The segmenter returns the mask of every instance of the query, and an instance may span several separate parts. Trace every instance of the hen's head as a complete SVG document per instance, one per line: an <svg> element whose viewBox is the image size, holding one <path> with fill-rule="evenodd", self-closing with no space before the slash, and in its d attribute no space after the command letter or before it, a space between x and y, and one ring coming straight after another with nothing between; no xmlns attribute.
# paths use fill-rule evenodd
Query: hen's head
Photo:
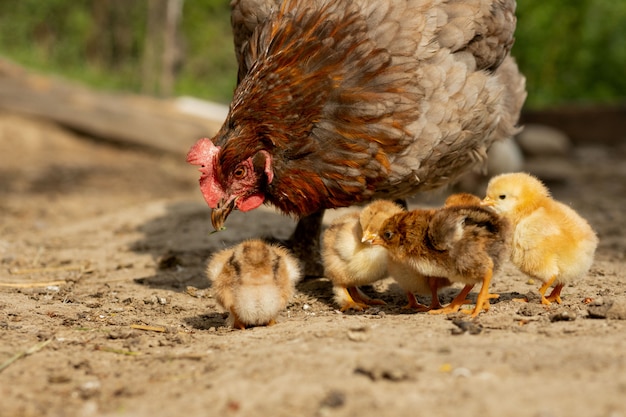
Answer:
<svg viewBox="0 0 626 417"><path fill-rule="evenodd" d="M199 182L201 191L208 205L213 209L211 216L213 227L217 230L221 230L226 219L234 208L245 212L258 207L265 202L264 188L273 181L272 160L271 156L266 150L260 150L251 155L238 155L235 163L222 164L223 159L229 157L230 151L225 156L221 147L217 146L209 139L204 138L197 141L190 149L187 156L187 162L200 167L201 176Z"/></svg>

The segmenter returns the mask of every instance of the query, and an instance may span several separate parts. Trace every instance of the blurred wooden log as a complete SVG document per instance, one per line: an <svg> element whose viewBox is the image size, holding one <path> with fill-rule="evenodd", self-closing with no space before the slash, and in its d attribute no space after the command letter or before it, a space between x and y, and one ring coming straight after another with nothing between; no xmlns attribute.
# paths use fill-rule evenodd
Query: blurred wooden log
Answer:
<svg viewBox="0 0 626 417"><path fill-rule="evenodd" d="M593 144L615 146L626 144L626 105L610 106L602 105L595 106L590 105L586 106L570 106L541 110L531 111L527 110L522 113L521 124L541 124L553 127L563 132L577 145L585 144L586 145Z"/></svg>
<svg viewBox="0 0 626 417"><path fill-rule="evenodd" d="M221 126L223 119L223 113L203 117L182 112L177 105L177 100L167 100L135 95L100 92L53 77L38 75L0 58L0 109L12 112L49 119L62 125L90 136L133 145L137 145L178 154L185 154L190 146L199 138L213 136Z"/></svg>

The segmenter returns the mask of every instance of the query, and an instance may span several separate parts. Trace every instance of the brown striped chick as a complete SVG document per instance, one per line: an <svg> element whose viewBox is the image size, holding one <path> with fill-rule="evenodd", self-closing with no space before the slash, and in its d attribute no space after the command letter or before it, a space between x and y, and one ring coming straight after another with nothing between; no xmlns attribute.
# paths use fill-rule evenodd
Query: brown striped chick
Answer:
<svg viewBox="0 0 626 417"><path fill-rule="evenodd" d="M431 313L457 312L462 305L471 302L466 298L472 288L478 283L482 285L473 311L465 311L475 317L483 310L489 310L489 300L499 295L489 293L489 287L493 274L508 255L507 241L510 228L508 222L489 209L477 206L452 206L434 210L416 210L397 214L386 220L373 243L387 248L392 259L406 263L425 276L437 276L446 277L451 281L465 284L463 289L448 306L437 310L431 310Z"/></svg>
<svg viewBox="0 0 626 417"><path fill-rule="evenodd" d="M513 227L511 261L524 273L543 282L539 290L542 304L548 305L552 302L562 303L560 294L564 285L580 278L588 272L592 264L598 242L598 238L586 220L579 216L573 209L551 198L549 191L541 181L526 173L501 174L490 180L483 204L491 207L510 220ZM550 295L545 297L546 290L552 285L556 285Z"/></svg>
<svg viewBox="0 0 626 417"><path fill-rule="evenodd" d="M281 310L285 309L295 290L295 284L301 279L301 271L298 262L285 248L269 244L257 239L251 239L243 242L233 247L221 251L212 256L207 267L207 274L212 283L213 291L218 305L230 313L228 321L231 326L238 329L244 329L251 326L273 325L277 316Z"/></svg>
<svg viewBox="0 0 626 417"><path fill-rule="evenodd" d="M405 292L409 303L403 308L410 309L414 309L418 311L424 311L437 310L442 308L438 296L438 291L453 284L448 278L442 277L428 277L421 274L409 265L389 259L388 268L390 276L394 278L398 284ZM481 202L481 198L469 193L456 193L447 197L444 203L444 207L457 206L479 206ZM420 304L415 297L416 293L420 295L431 295L431 304L427 306Z"/></svg>
<svg viewBox="0 0 626 417"><path fill-rule="evenodd" d="M330 279L333 284L334 301L340 306L341 312L349 309L360 310L366 309L369 305L384 304L382 300L372 299L366 296L358 287L364 285L370 284L387 276L387 251L379 246L372 246L370 242L373 235L388 217L404 209L391 201L377 200L364 207L361 212L349 213L334 220L324 232L322 256L326 277Z"/></svg>

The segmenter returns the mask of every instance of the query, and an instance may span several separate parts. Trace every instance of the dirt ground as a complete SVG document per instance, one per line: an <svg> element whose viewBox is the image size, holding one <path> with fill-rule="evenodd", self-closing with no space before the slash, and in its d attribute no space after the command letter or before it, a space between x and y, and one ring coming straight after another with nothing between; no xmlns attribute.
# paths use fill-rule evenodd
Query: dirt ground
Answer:
<svg viewBox="0 0 626 417"><path fill-rule="evenodd" d="M354 416L439 416L626 417L626 238L624 234L626 198L626 147L578 147L569 157L529 161L528 169L545 177L557 199L568 203L589 220L601 239L596 258L588 277L564 289L564 304L542 307L533 296L538 286L509 265L492 283L493 291L502 294L489 311L471 321L466 317L429 315L401 310L405 300L398 287L388 279L366 290L388 304L362 313L341 314L332 303L331 284L324 278L299 283L297 295L274 326L238 331L225 328L225 316L217 309L203 270L209 254L248 237L266 235L287 237L295 223L267 208L230 216L226 231L211 235L210 213L197 188L197 171L181 158L121 147L85 138L46 122L0 113L0 367L0 416L8 416ZM410 204L438 204L443 193ZM442 302L450 301L459 287L442 291ZM514 302L513 298L530 294L529 304ZM190 143L180 144L182 156Z"/></svg>

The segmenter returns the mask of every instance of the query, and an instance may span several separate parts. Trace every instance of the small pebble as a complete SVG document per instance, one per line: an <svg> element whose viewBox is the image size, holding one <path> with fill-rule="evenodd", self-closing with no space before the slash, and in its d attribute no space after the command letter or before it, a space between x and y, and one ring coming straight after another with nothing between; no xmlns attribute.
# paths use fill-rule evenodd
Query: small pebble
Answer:
<svg viewBox="0 0 626 417"><path fill-rule="evenodd" d="M555 313L550 316L550 321L552 322L565 321L573 321L576 319L576 315L573 311L565 310L564 311L560 311Z"/></svg>

